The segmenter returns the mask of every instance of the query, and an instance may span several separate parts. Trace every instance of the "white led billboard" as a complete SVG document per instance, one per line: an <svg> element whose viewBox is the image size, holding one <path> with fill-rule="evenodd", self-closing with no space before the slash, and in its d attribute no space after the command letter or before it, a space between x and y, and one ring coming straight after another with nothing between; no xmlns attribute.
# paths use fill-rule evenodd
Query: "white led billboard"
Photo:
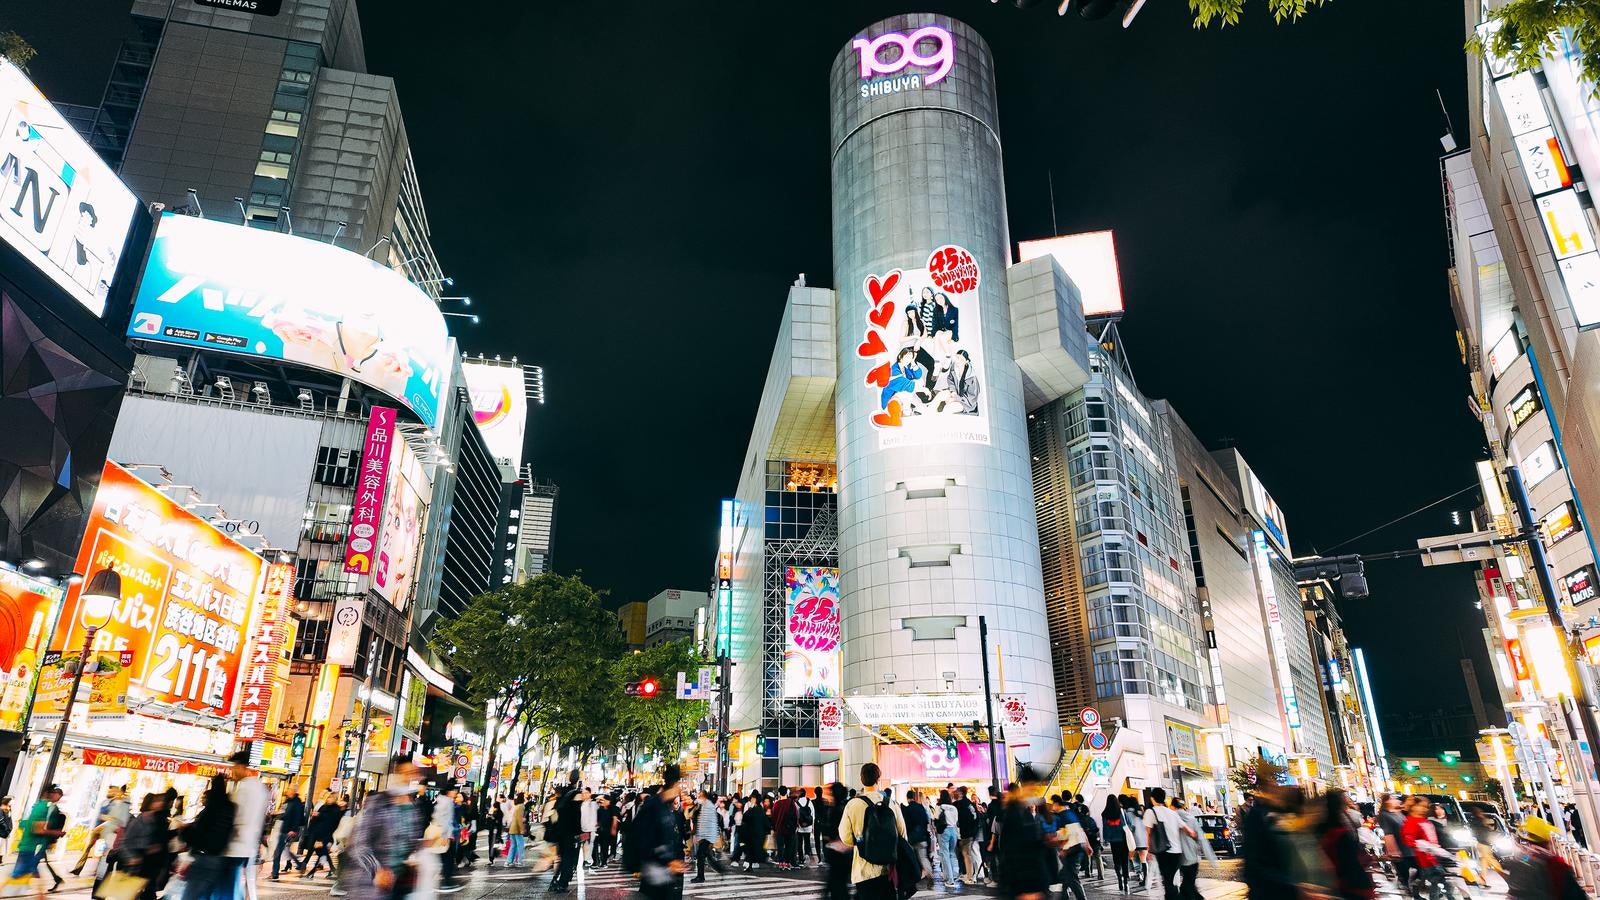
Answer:
<svg viewBox="0 0 1600 900"><path fill-rule="evenodd" d="M16 66L0 57L0 237L96 316L103 314L107 295L139 204L136 197Z"/></svg>
<svg viewBox="0 0 1600 900"><path fill-rule="evenodd" d="M526 387L524 381L524 371L521 365L482 361L473 362L463 361L462 365L471 399L474 419L492 455L498 464L508 467L514 472L520 469L527 418Z"/></svg>
<svg viewBox="0 0 1600 900"><path fill-rule="evenodd" d="M1019 261L1024 262L1044 256L1053 257L1079 290L1085 316L1120 313L1124 308L1112 231L1107 230L1024 242L1019 244Z"/></svg>

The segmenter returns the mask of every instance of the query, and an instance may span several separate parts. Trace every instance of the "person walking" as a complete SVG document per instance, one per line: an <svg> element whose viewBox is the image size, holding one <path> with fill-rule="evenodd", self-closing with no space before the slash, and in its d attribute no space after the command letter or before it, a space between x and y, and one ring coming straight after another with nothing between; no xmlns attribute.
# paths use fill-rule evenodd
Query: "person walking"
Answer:
<svg viewBox="0 0 1600 900"><path fill-rule="evenodd" d="M277 815L278 825L278 835L275 843L269 880L278 881L280 876L280 862L287 849L291 868L295 865L295 851L292 845L299 842L307 823L306 808L295 786L291 785L286 788L285 797Z"/></svg>
<svg viewBox="0 0 1600 900"><path fill-rule="evenodd" d="M964 866L963 884L971 885L976 884L982 870L982 860L980 842L980 824L977 805L969 796L967 788L962 787L957 790L955 805L958 815L957 822L960 853L960 860Z"/></svg>
<svg viewBox="0 0 1600 900"><path fill-rule="evenodd" d="M1378 823L1381 830L1385 858L1394 870L1396 880L1403 889L1407 887L1410 872L1414 865L1414 860L1409 849L1401 838L1405 817L1402 807L1401 797L1397 794L1386 794L1383 800L1383 806L1378 818Z"/></svg>
<svg viewBox="0 0 1600 900"><path fill-rule="evenodd" d="M1122 807L1118 795L1108 795L1101 817L1102 834L1110 848L1119 891L1126 893L1129 889L1129 853L1128 830L1125 824Z"/></svg>
<svg viewBox="0 0 1600 900"><path fill-rule="evenodd" d="M995 872L1001 896L1015 900L1047 900L1051 892L1055 854L1052 835L1046 833L1039 816L1039 809L1044 799L1044 782L1032 765L1023 764L1019 769L1017 783L998 814L999 822ZM1078 900L1084 900L1079 886L1073 894ZM1075 878L1067 883L1069 890L1077 885Z"/></svg>
<svg viewBox="0 0 1600 900"><path fill-rule="evenodd" d="M1410 887L1410 894L1415 897L1424 891L1431 893L1441 890L1446 900L1453 900L1454 894L1451 881L1443 867L1443 860L1448 852L1442 846L1434 826L1428 818L1432 802L1425 797L1412 796L1406 807L1407 816L1402 828L1401 839L1410 849L1414 858L1416 869Z"/></svg>
<svg viewBox="0 0 1600 900"><path fill-rule="evenodd" d="M32 879L34 883L34 895L41 900L44 893L38 870L46 852L53 841L64 833L63 829L51 827L63 791L59 785L52 784L45 789L28 814L20 824L23 832L18 844L16 860L11 873L11 880ZM61 881L57 877L57 887Z"/></svg>
<svg viewBox="0 0 1600 900"><path fill-rule="evenodd" d="M597 799L596 822L596 831L593 839L595 848L595 864L597 868L603 868L609 864L615 852L617 828L617 798L610 795L602 795Z"/></svg>
<svg viewBox="0 0 1600 900"><path fill-rule="evenodd" d="M789 795L789 787L779 786L778 791L778 799L773 803L771 817L777 855L777 869L786 870L793 866L797 839L797 826L794 801Z"/></svg>
<svg viewBox="0 0 1600 900"><path fill-rule="evenodd" d="M807 867L819 855L814 845L816 810L815 802L809 795L806 788L797 788L794 802L796 823L796 857L793 863L799 867Z"/></svg>
<svg viewBox="0 0 1600 900"><path fill-rule="evenodd" d="M850 880L852 868L852 850L839 839L846 794L844 784L836 781L826 786L819 810L817 837L827 869L822 900L850 900Z"/></svg>
<svg viewBox="0 0 1600 900"><path fill-rule="evenodd" d="M1183 826L1181 844L1179 900L1202 900L1197 887L1198 870L1202 858L1215 862L1215 855L1208 840L1201 839L1199 835L1200 827L1198 820L1181 798L1173 798L1172 805ZM1342 803L1343 794L1339 792Z"/></svg>
<svg viewBox="0 0 1600 900"><path fill-rule="evenodd" d="M934 821L935 833L939 843L939 850L944 886L953 890L958 884L958 870L957 853L959 830L958 824L959 811L949 790L940 790L937 806L937 816Z"/></svg>
<svg viewBox="0 0 1600 900"><path fill-rule="evenodd" d="M1162 787L1157 787L1150 790L1151 805L1144 815L1143 823L1149 835L1148 849L1155 858L1161 876L1165 900L1179 900L1176 879L1182 859L1181 841L1186 828L1175 811L1166 806L1166 792Z"/></svg>
<svg viewBox="0 0 1600 900"><path fill-rule="evenodd" d="M694 883L705 882L705 869L708 862L720 875L726 873L726 869L716 857L715 846L721 838L721 824L715 800L709 790L702 790L697 804L695 824L694 853L697 870L696 877L690 880Z"/></svg>
<svg viewBox="0 0 1600 900"><path fill-rule="evenodd" d="M459 857L457 806L458 788L452 783L448 783L438 793L434 800L425 831L435 832L436 855L440 871L428 874L438 879L437 892L442 893L453 893L461 889L456 877ZM435 860L429 860L430 866Z"/></svg>
<svg viewBox="0 0 1600 900"><path fill-rule="evenodd" d="M403 900L416 886L416 872L410 858L421 849L426 814L416 802L421 779L417 768L407 757L396 757L391 761L387 789L366 795L347 845L341 852L342 882L350 900Z"/></svg>
<svg viewBox="0 0 1600 900"><path fill-rule="evenodd" d="M234 783L231 797L234 808L231 837L223 853L224 865L219 884L219 892L223 898L244 896L254 883L254 870L248 867L256 855L264 831L269 802L267 789L257 774L250 769L250 751L242 750L229 757L229 777ZM198 900L200 895L193 895L190 900ZM242 879L250 878L248 887Z"/></svg>
<svg viewBox="0 0 1600 900"><path fill-rule="evenodd" d="M506 867L519 866L523 864L527 837L526 809L527 801L525 795L517 793L508 818L507 828L509 835L509 852L505 862Z"/></svg>
<svg viewBox="0 0 1600 900"><path fill-rule="evenodd" d="M313 878L320 867L326 862L328 869L328 878L333 878L333 863L331 854L335 833L345 813L333 791L327 791L323 803L318 807L307 826L301 844L302 856L297 867L306 878ZM309 861L310 869L306 869Z"/></svg>
<svg viewBox="0 0 1600 900"><path fill-rule="evenodd" d="M1333 887L1342 900L1373 900L1376 896L1376 885L1368 868L1369 858L1348 815L1351 800L1343 790L1331 790L1324 796L1323 815L1318 825L1318 844L1328 863L1333 879Z"/></svg>
<svg viewBox="0 0 1600 900"><path fill-rule="evenodd" d="M908 840L919 861L921 876L919 880L934 880L933 867L929 852L932 835L930 815L917 790L913 789L907 792L907 801L901 808L902 817L906 827Z"/></svg>
<svg viewBox="0 0 1600 900"><path fill-rule="evenodd" d="M14 829L14 824L12 808L12 797L8 795L0 798L0 862L3 862L3 853L5 848L9 846L9 841Z"/></svg>
<svg viewBox="0 0 1600 900"><path fill-rule="evenodd" d="M108 788L106 802L101 806L97 823L70 874L80 876L97 842L102 845L104 859L111 860L116 843L131 815L125 786L113 786Z"/></svg>
<svg viewBox="0 0 1600 900"><path fill-rule="evenodd" d="M549 889L551 893L564 893L569 890L571 878L577 869L581 798L583 790L580 784L580 771L575 769L570 772L568 785L557 792L553 805L552 820L547 819L544 832L544 840L556 848L558 861Z"/></svg>
<svg viewBox="0 0 1600 900"><path fill-rule="evenodd" d="M1523 819L1522 829L1527 842L1518 845L1518 851L1506 864L1506 879L1509 889L1509 896L1518 900L1587 900L1587 895L1570 864L1557 852L1552 850L1551 843L1555 833L1555 827L1539 816L1529 815Z"/></svg>
<svg viewBox="0 0 1600 900"><path fill-rule="evenodd" d="M191 860L184 878L184 894L192 900L208 900L213 897L226 898L234 896L235 887L230 878L237 879L239 871L229 857L237 830L238 809L227 788L227 778L219 773L213 777L203 799L203 806L196 818L182 830L181 836L191 855Z"/></svg>
<svg viewBox="0 0 1600 900"><path fill-rule="evenodd" d="M142 799L139 813L131 818L116 851L116 867L130 875L144 879L146 883L139 896L140 900L152 900L165 876L170 861L168 820L164 812L165 795L150 792Z"/></svg>
<svg viewBox="0 0 1600 900"><path fill-rule="evenodd" d="M586 870L594 867L594 851L596 836L598 829L598 802L589 788L585 787L579 794L579 834L578 838L581 864Z"/></svg>
<svg viewBox="0 0 1600 900"><path fill-rule="evenodd" d="M1295 900L1299 896L1293 850L1278 827L1276 818L1287 805L1289 787L1271 784L1259 787L1251 797L1241 817L1239 829L1242 840L1243 862L1240 879L1246 884L1249 900ZM1401 839L1397 830L1396 839Z"/></svg>
<svg viewBox="0 0 1600 900"><path fill-rule="evenodd" d="M846 802L839 826L839 841L855 851L851 864L851 882L854 886L857 900L898 900L890 875L897 862L899 842L907 837L906 825L899 809L885 793L876 790L882 772L875 763L865 763L860 770L862 793Z"/></svg>
<svg viewBox="0 0 1600 900"><path fill-rule="evenodd" d="M1148 889L1150 882L1150 870L1147 847L1148 829L1144 826L1142 810L1136 798L1124 795L1120 800L1124 815L1125 828L1131 840L1131 876L1140 882L1139 890Z"/></svg>
<svg viewBox="0 0 1600 900"><path fill-rule="evenodd" d="M683 876L687 870L672 807L679 798L681 773L677 764L668 764L663 771L663 783L660 789L646 797L630 830L629 843L638 842L630 852L639 860L639 892L646 900L675 900L683 895Z"/></svg>
<svg viewBox="0 0 1600 900"><path fill-rule="evenodd" d="M766 847L766 841L772 829L770 819L758 795L753 794L746 805L741 819L739 840L746 873L752 871L762 864L768 862Z"/></svg>

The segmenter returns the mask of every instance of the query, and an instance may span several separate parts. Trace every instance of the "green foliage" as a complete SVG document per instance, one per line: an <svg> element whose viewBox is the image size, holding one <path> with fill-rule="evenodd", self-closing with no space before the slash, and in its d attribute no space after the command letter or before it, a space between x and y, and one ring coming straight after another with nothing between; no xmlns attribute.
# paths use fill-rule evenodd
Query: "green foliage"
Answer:
<svg viewBox="0 0 1600 900"><path fill-rule="evenodd" d="M710 661L697 653L691 639L685 638L621 657L614 665L612 681L617 691L617 735L634 741L641 750L658 752L667 761L674 761L696 733L698 722L709 712L706 701L688 701L675 699L677 674L683 672L693 677L699 668L710 665ZM620 696L620 685L638 680L653 675L663 686L660 694L653 698Z"/></svg>
<svg viewBox="0 0 1600 900"><path fill-rule="evenodd" d="M1584 77L1591 85L1600 86L1600 0L1511 0L1489 12L1487 25L1467 41L1468 49L1480 56L1507 60L1518 72L1537 68L1542 58L1556 53L1561 30L1570 29L1572 42L1578 52L1578 65Z"/></svg>
<svg viewBox="0 0 1600 900"><path fill-rule="evenodd" d="M1189 0L1189 8L1194 17L1195 28L1205 28L1216 22L1222 26L1237 25L1248 0ZM1306 15L1310 8L1323 6L1329 0L1264 0L1275 22L1280 24L1286 21L1295 21Z"/></svg>
<svg viewBox="0 0 1600 900"><path fill-rule="evenodd" d="M1231 785L1242 795L1251 793L1259 786L1279 783L1287 769L1259 756L1254 759L1239 764L1231 770L1228 777Z"/></svg>
<svg viewBox="0 0 1600 900"><path fill-rule="evenodd" d="M1487 795L1491 800L1497 803L1501 802L1504 795L1504 788L1502 782L1497 778L1493 776L1489 776L1484 778L1480 788L1480 793Z"/></svg>
<svg viewBox="0 0 1600 900"><path fill-rule="evenodd" d="M28 64L38 53L21 35L14 31L2 31L0 35L0 56L8 60L26 72Z"/></svg>

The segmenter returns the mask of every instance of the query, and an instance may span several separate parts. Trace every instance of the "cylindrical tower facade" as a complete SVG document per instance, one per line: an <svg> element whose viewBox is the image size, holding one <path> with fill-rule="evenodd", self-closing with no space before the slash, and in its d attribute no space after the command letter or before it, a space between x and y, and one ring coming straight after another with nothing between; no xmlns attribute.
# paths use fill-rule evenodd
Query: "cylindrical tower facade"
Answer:
<svg viewBox="0 0 1600 900"><path fill-rule="evenodd" d="M974 694L983 688L976 616L987 616L994 693L1026 697L1031 746L1015 755L1048 766L1056 761L1060 746L1020 370L1014 360L1005 274L1010 258L992 55L973 29L947 16L908 13L868 26L836 56L831 71L832 207L839 371L836 391L844 694ZM844 775L873 756L873 741L856 728L847 732Z"/></svg>

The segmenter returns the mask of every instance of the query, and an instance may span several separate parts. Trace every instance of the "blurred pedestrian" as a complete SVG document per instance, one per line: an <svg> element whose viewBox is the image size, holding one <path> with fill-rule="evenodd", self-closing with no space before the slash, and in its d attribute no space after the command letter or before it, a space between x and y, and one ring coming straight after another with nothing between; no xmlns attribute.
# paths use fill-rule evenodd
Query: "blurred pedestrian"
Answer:
<svg viewBox="0 0 1600 900"><path fill-rule="evenodd" d="M416 888L417 871L411 857L421 849L425 821L417 806L417 796L421 785L417 767L407 757L397 757L391 762L387 790L368 794L358 815L341 866L344 871L343 884L351 900L402 900Z"/></svg>
<svg viewBox="0 0 1600 900"><path fill-rule="evenodd" d="M646 797L630 832L629 842L638 841L636 849L639 862L640 894L648 900L673 900L682 896L683 876L687 869L672 809L679 797L681 773L677 764L668 764L663 771L663 783L660 789Z"/></svg>
<svg viewBox="0 0 1600 900"><path fill-rule="evenodd" d="M184 875L184 895L191 900L209 900L213 897L232 898L240 871L235 860L230 859L237 839L239 810L234 800L229 797L226 777L218 773L212 779L203 799L203 806L193 821L181 833L192 858Z"/></svg>
<svg viewBox="0 0 1600 900"><path fill-rule="evenodd" d="M1334 891L1344 900L1374 900L1377 892L1375 883L1369 870L1369 857L1349 819L1350 799L1344 791L1335 789L1327 792L1322 799L1322 817L1318 827L1318 842L1331 872Z"/></svg>
<svg viewBox="0 0 1600 900"><path fill-rule="evenodd" d="M1040 808L1044 801L1044 781L1032 766L1025 764L1020 767L1017 782L1000 811L995 872L1001 896L1018 900L1046 900L1050 896L1056 850L1054 836L1047 833L1041 823ZM1082 890L1079 886L1074 894L1078 900L1083 900ZM1068 887L1076 886L1075 876Z"/></svg>

